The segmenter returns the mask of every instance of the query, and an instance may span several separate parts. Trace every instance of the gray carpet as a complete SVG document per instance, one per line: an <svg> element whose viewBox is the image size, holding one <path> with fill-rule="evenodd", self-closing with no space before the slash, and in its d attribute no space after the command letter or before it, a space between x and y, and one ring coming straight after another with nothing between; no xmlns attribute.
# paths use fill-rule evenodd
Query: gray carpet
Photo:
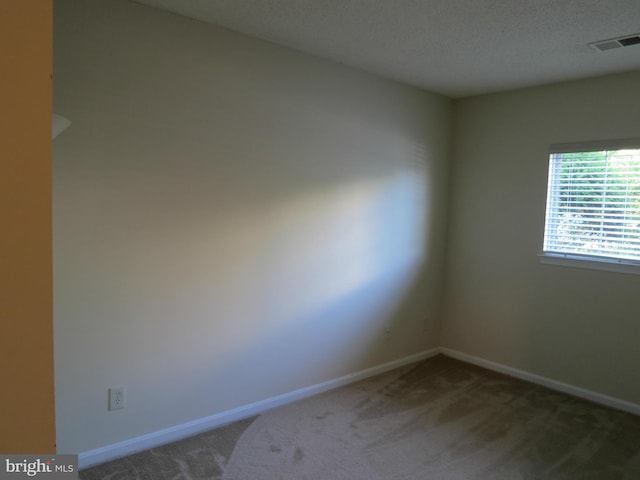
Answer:
<svg viewBox="0 0 640 480"><path fill-rule="evenodd" d="M610 409L442 356L439 356L308 399L184 440L80 471L82 480L164 479L183 480L209 479L234 480L456 480L478 479L523 480L528 479L563 480L640 480L640 417Z"/></svg>

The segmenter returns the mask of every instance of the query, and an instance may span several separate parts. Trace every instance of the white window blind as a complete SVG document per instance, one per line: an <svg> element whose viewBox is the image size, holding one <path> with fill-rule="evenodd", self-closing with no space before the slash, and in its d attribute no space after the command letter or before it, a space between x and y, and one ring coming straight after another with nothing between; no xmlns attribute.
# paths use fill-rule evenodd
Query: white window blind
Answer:
<svg viewBox="0 0 640 480"><path fill-rule="evenodd" d="M586 259L620 261L627 263L640 264L640 139L555 145L551 147L545 229L543 250L545 254L557 254Z"/></svg>

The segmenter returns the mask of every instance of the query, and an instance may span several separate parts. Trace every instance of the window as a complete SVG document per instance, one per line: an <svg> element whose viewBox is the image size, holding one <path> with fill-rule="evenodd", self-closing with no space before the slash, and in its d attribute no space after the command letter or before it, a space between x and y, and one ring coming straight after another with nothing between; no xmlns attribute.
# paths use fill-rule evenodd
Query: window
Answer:
<svg viewBox="0 0 640 480"><path fill-rule="evenodd" d="M553 145L550 152L548 188L542 262L612 270L611 264L623 266L612 269L640 273L640 139Z"/></svg>

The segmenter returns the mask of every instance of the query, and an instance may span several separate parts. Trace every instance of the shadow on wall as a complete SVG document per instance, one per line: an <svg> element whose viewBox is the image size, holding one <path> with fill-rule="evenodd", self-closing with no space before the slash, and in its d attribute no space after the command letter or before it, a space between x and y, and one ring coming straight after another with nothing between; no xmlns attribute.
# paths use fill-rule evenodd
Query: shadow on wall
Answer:
<svg viewBox="0 0 640 480"><path fill-rule="evenodd" d="M142 367L147 384L154 377L161 383L168 372L188 367L189 374L203 379L230 376L224 383L229 386L250 377L243 370L286 373L288 384L299 373L298 382L307 383L313 378L326 379L328 371L339 372L342 365L361 366L385 351L395 341L412 343L419 349L426 313L424 272L427 266L429 218L426 179L421 170L412 166L385 179L370 179L300 194L297 199L282 199L271 205L225 208L224 217L208 215L210 221L187 208L176 215L169 214L170 206L162 210L169 218L156 220L124 208L118 220L129 227L113 229L117 237L104 238L105 269L92 274L110 284L100 291L120 291L114 298L127 311L120 335L123 352L147 350ZM270 379L274 393L282 391L276 379ZM396 315L401 307L407 318ZM298 366L291 359L304 359ZM317 373L310 366L317 363Z"/></svg>
<svg viewBox="0 0 640 480"><path fill-rule="evenodd" d="M161 383L167 371L181 364L189 366L189 374L202 379L223 378L231 405L238 392L254 389L246 378L264 378L274 396L286 390L291 384L306 385L340 375L345 364L357 370L386 352L391 359L396 349L409 344L417 351L423 343L425 309L434 308L425 302L426 237L428 204L423 180L414 173L399 172L386 180L368 181L342 186L334 190L310 192L306 197L274 205L258 215L233 214L234 222L213 228L228 235L222 245L215 235L205 235L185 253L184 260L205 259L212 248L226 251L224 260L205 265L203 275L187 277L178 292L160 294L152 287L140 301L141 306L160 295L177 317L191 315L191 330L172 340L180 342L179 359L170 354L162 357L163 368L158 368L158 355L147 365L146 378ZM255 400L265 396L263 384L247 394ZM222 401L221 394L216 392L217 401ZM188 231L189 227L183 224L180 229Z"/></svg>
<svg viewBox="0 0 640 480"><path fill-rule="evenodd" d="M425 318L437 319L440 301L444 163L450 103L445 99L223 30L127 2L77 2L56 1L56 108L74 123L54 144L54 275L58 446L68 452L84 450L134 437L405 356L433 345L436 331L426 331ZM105 387L122 384L129 388L128 407L114 415L103 408Z"/></svg>
<svg viewBox="0 0 640 480"><path fill-rule="evenodd" d="M63 389L65 379L85 378L97 385L76 384L80 397L95 390L97 396L113 378L134 388L138 397L119 421L145 418L147 406L152 401L155 429L177 424L179 419L165 425L155 420L183 410L182 421L202 417L344 375L346 366L353 372L425 349L437 334L426 320L437 321L441 270L431 250L436 233L433 223L434 193L422 149L408 147L403 161L387 166L379 177L351 178L338 184L311 179L292 193L260 190L263 185L253 179L238 190L242 171L223 176L176 168L175 175L167 164L159 168L103 170L105 165L58 171L56 230L58 262L56 276L58 368L65 372L58 385ZM66 434L78 437L67 444L82 444L82 432L67 428ZM71 415L79 415L72 401L59 403ZM185 411L183 392L187 392L195 405ZM85 405L99 405L96 398L87 398ZM150 427L143 427L129 436L148 432ZM65 424L65 414L59 414L60 424ZM113 418L104 418L114 428Z"/></svg>

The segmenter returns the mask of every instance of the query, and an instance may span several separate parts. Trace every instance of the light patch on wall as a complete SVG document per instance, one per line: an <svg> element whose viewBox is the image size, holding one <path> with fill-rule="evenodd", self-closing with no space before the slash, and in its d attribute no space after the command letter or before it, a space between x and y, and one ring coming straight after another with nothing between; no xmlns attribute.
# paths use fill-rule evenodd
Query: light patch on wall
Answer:
<svg viewBox="0 0 640 480"><path fill-rule="evenodd" d="M275 260L269 269L275 282L268 287L271 293L268 298L272 300L274 317L280 322L298 318L309 310L314 310L348 296L390 274L397 274L398 270L413 269L420 265L425 249L424 223L425 217L424 192L416 191L414 179L411 174L402 172L389 177L343 185L336 189L319 192L281 204L270 215L270 232L266 255Z"/></svg>

